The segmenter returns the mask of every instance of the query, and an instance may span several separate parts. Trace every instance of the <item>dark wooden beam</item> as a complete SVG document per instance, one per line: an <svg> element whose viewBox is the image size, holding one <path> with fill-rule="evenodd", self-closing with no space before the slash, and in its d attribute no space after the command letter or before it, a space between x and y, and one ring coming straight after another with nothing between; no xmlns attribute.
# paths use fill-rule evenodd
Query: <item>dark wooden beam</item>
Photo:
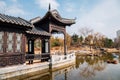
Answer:
<svg viewBox="0 0 120 80"><path fill-rule="evenodd" d="M65 50L67 50L66 47L67 43L66 45L66 31L64 31L64 55L67 55L67 51Z"/></svg>

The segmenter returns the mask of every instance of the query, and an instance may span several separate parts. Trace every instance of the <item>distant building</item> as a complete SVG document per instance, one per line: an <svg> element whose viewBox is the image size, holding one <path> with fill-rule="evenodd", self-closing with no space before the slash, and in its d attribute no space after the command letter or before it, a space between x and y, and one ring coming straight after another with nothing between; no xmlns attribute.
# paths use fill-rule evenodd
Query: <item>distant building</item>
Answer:
<svg viewBox="0 0 120 80"><path fill-rule="evenodd" d="M120 36L120 30L118 30L117 33L117 38L119 38Z"/></svg>
<svg viewBox="0 0 120 80"><path fill-rule="evenodd" d="M117 36L115 40L116 46L116 47L120 49L120 30L119 30L115 33L117 33Z"/></svg>
<svg viewBox="0 0 120 80"><path fill-rule="evenodd" d="M117 33L116 42L119 42L120 40L120 30L119 30L115 33Z"/></svg>

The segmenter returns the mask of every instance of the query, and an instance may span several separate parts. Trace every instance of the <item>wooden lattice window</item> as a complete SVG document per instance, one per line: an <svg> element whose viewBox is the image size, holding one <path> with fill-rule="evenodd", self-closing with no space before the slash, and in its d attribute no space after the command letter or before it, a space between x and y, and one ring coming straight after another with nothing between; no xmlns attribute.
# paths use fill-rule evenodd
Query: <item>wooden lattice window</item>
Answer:
<svg viewBox="0 0 120 80"><path fill-rule="evenodd" d="M14 39L14 33L7 33L7 45L6 52L13 52Z"/></svg>
<svg viewBox="0 0 120 80"><path fill-rule="evenodd" d="M3 41L4 32L0 32L0 51L2 54L3 50L3 43L4 39Z"/></svg>
<svg viewBox="0 0 120 80"><path fill-rule="evenodd" d="M22 44L21 46L22 40L22 34L20 34L16 33L16 52L21 52L21 48Z"/></svg>

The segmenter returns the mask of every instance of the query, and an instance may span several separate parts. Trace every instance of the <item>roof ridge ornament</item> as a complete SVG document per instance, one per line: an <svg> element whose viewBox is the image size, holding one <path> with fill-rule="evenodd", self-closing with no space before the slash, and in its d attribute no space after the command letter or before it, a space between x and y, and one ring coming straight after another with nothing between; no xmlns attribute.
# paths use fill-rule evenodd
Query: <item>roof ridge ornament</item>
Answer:
<svg viewBox="0 0 120 80"><path fill-rule="evenodd" d="M49 12L51 10L51 6L49 2Z"/></svg>

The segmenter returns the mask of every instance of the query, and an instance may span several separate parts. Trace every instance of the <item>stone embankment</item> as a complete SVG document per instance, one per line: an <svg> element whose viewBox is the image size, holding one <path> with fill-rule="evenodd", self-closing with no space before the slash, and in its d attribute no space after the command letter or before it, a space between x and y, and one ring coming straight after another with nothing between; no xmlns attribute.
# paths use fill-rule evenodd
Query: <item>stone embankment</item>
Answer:
<svg viewBox="0 0 120 80"><path fill-rule="evenodd" d="M23 76L27 74L29 78L29 74L30 76L33 75L37 74L37 72L41 73L42 75L42 72L48 72L49 70L53 70L53 71L63 67L68 66L71 64L75 64L75 62L76 58L75 53L70 53L72 54L62 55L51 55L51 60L49 60L49 62L34 63L30 65L25 64L21 65L12 66L0 68L0 80L9 78L16 77L18 76L18 80L20 78L21 80L25 77ZM9 79L12 80L14 79Z"/></svg>

